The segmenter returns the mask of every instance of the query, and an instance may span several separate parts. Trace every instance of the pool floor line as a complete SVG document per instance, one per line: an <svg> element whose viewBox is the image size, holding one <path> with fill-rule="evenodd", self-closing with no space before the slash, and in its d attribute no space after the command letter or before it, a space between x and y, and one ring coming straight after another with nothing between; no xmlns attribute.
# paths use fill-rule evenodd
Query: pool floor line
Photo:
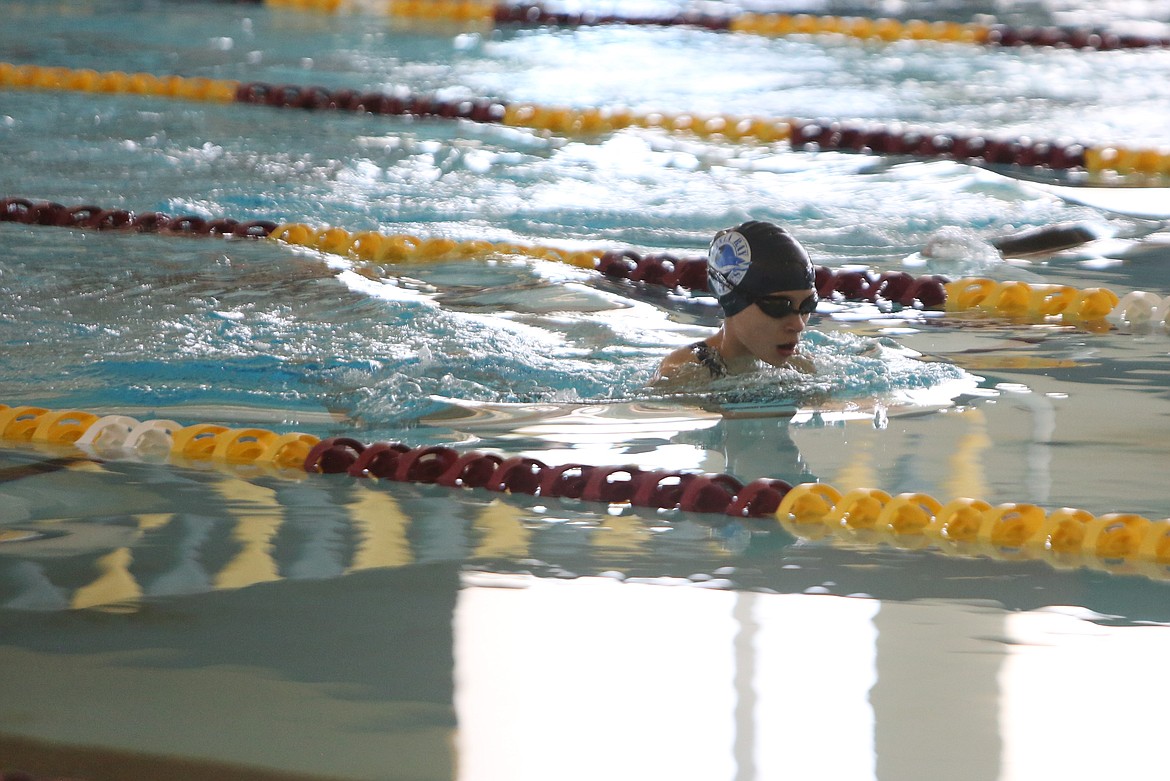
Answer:
<svg viewBox="0 0 1170 781"><path fill-rule="evenodd" d="M197 759L174 757L103 747L42 740L0 732L0 755L3 759L0 768L0 781L67 781L62 772L68 770L71 779L77 768L88 768L80 779L101 778L122 781L157 781L168 778L189 781L302 781L333 781L334 777L309 774L304 775Z"/></svg>

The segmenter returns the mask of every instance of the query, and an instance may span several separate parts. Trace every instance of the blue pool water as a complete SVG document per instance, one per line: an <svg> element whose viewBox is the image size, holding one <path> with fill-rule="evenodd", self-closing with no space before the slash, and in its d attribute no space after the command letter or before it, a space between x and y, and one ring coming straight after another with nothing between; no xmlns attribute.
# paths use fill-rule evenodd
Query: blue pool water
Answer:
<svg viewBox="0 0 1170 781"><path fill-rule="evenodd" d="M825 535L762 520L321 475L290 476L105 454L104 459L7 442L0 451L0 769L89 778L529 779L1035 779L1159 778L1161 664L1170 641L1165 569L1096 560L894 545L864 534ZM1105 328L824 303L806 340L817 374L777 370L672 393L646 386L659 359L718 324L712 301L526 256L381 266L276 243L56 228L0 222L0 402L424 445L441 444L566 463L692 470L906 492L1170 518L1164 486L1169 336L1164 325L1112 322ZM577 139L496 125L67 92L0 89L0 197L545 246L701 255L714 231L753 217L785 223L822 265L1170 293L1164 192L1151 191L1137 209L1106 191L1053 192L967 165L809 151L636 129ZM0 0L0 62L374 90L396 89L562 106L909 123L954 132L1156 147L1170 143L1170 50L1080 51L796 36L782 40L686 28L470 29L413 26L365 12L330 15L243 4ZM1088 23L1167 34L1161 3L850 5L827 3L801 11L964 19L988 13L1009 24ZM1020 230L1077 221L1104 238L1066 253L1005 262L989 242ZM666 1L638 8L672 13L688 6Z"/></svg>

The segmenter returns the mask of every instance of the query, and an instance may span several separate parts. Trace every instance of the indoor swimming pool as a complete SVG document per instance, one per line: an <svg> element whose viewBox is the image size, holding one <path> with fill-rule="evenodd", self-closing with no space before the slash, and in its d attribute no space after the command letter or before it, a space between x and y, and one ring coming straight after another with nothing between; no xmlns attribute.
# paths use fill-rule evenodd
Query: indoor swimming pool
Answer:
<svg viewBox="0 0 1170 781"><path fill-rule="evenodd" d="M1159 707L1170 691L1159 671L1170 650L1170 502L1162 473L1170 455L1167 306L1170 254L1170 47L993 46L964 35L886 39L823 31L778 35L692 24L491 23L404 14L449 3L204 2L0 0L0 685L0 771L82 779L613 780L1005 781L1163 778ZM719 308L704 291L598 272L601 252L701 259L714 232L752 218L784 224L839 281L860 270L938 281L980 279L996 291L1110 291L1105 313L1083 317L956 304L928 307L825 294L805 337L815 374L779 368L675 390L649 384L659 360L717 328ZM684 19L775 13L926 22L1109 30L1156 39L1170 35L1170 14L1160 2L815 3L646 1L549 4L551 11ZM1148 149L1164 175L1064 172L921 155L836 151L844 133L785 137L780 130L833 124L1077 148ZM518 462L546 481L542 492L464 481L345 472L374 443L476 465ZM806 510L831 486L839 515L725 511L734 492L772 480L802 487ZM982 512L1010 505L1052 534L1025 540L944 526L942 506ZM402 111L256 105L288 84L337 101L390 95ZM1073 227L1092 238L1068 249L1004 257L1002 239L1051 226ZM196 451L227 428L297 456L260 464ZM70 444L42 442L27 427L55 410L108 427ZM377 233L443 251L364 257L353 237ZM602 471L618 481L656 470L673 476L637 503ZM1103 541L1073 552L1058 540L1056 518ZM863 512L909 496L892 525L863 523ZM112 220L171 229L102 229L75 216L100 210ZM174 95L149 94L139 74L172 78ZM544 106L587 124L537 126Z"/></svg>

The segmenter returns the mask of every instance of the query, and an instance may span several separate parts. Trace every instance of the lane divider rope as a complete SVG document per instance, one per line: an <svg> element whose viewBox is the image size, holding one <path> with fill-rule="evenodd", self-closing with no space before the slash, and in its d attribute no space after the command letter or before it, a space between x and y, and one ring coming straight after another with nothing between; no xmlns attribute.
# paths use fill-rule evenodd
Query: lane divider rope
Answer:
<svg viewBox="0 0 1170 781"><path fill-rule="evenodd" d="M515 4L488 2L484 0L393 0L375 7L353 0L266 0L269 7L328 13L382 9L390 17L457 24L576 27L606 25L669 27L682 26L774 37L797 35L832 35L887 43L903 40L961 43L1005 47L1023 46L1101 50L1170 47L1169 37L1114 32L1086 27L1035 26L1015 27L1005 24L825 15L802 13L766 13L706 14L699 12L685 12L673 15L646 16L550 11L540 4Z"/></svg>
<svg viewBox="0 0 1170 781"><path fill-rule="evenodd" d="M171 76L160 77L144 73L103 72L0 62L0 87L37 90L59 90L139 95L223 103L240 103L273 107L357 112L491 123L562 135L595 135L636 127L737 142L750 139L762 143L788 142L795 151L841 151L1032 168L1158 178L1170 176L1170 149L1085 144L1067 139L1002 138L984 134L957 133L891 124L844 122L833 120L629 111L623 108L576 108L505 102L484 98L446 100L400 90L390 93L321 87Z"/></svg>
<svg viewBox="0 0 1170 781"><path fill-rule="evenodd" d="M260 220L240 221L229 218L208 219L192 215L174 216L159 212L136 213L120 209L104 209L95 205L67 206L52 202L9 197L0 199L0 220L32 225L211 236L240 239L268 239L377 264L483 259L494 255L515 254L557 262L597 272L610 278L698 292L707 292L706 259L701 256L680 257L669 253L641 254L632 250L569 250L545 246L475 240L461 242L442 237L422 238L407 234L386 234L375 231L349 232L341 228ZM815 267L815 284L821 298L832 301L861 301L915 309L984 313L1005 318L1094 322L1108 318L1132 323L1153 321L1170 324L1170 299L1146 291L1134 291L1121 298L1109 288L1032 283L975 278L950 279L939 275L913 276L905 272Z"/></svg>
<svg viewBox="0 0 1170 781"><path fill-rule="evenodd" d="M1043 560L1057 567L1084 566L1162 578L1170 577L1170 519L1153 520L1137 514L1116 512L1095 516L1085 510L1063 507L1047 510L1030 503L991 504L980 499L956 498L946 503L918 491L892 495L877 489L859 488L843 492L826 483L791 484L780 479L761 478L745 483L727 474L572 463L550 466L535 458L433 446L413 447L397 442L364 443L345 436L325 438L298 432L279 433L262 428L234 428L208 423L184 426L171 420L140 420L127 416L0 404L0 442L49 446L69 446L94 459L137 458L183 466L210 464L224 467L240 477L272 476L305 478L309 474L344 474L355 478L438 485L553 498L759 519L770 517L800 538L813 539L830 534L852 541L914 549L932 547L956 555Z"/></svg>

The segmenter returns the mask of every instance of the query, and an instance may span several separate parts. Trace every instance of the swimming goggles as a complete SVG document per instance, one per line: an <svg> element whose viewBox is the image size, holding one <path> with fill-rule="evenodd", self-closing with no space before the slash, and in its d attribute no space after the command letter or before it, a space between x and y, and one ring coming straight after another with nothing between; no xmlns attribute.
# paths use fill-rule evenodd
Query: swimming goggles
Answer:
<svg viewBox="0 0 1170 781"><path fill-rule="evenodd" d="M818 295L814 292L798 304L790 298L783 296L758 298L753 301L765 315L778 319L794 314L807 315L815 312L819 301Z"/></svg>

